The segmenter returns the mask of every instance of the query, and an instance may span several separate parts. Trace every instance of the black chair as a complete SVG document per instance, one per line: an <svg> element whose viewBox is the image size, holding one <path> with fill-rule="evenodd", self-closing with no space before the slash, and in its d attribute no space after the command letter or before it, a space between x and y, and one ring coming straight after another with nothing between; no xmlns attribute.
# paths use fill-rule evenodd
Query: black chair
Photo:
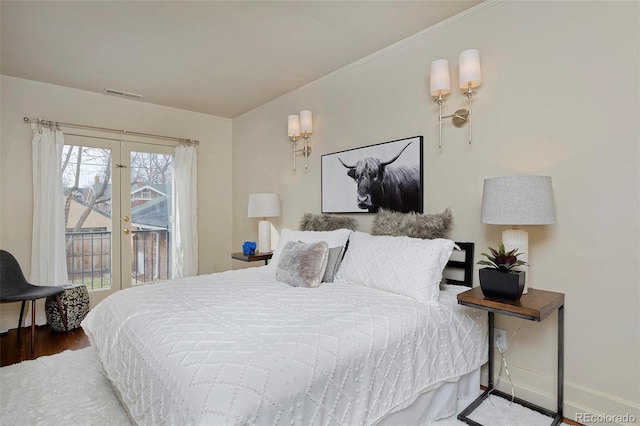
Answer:
<svg viewBox="0 0 640 426"><path fill-rule="evenodd" d="M67 320L60 300L59 295L64 289L59 286L39 286L30 284L25 278L18 262L13 255L4 250L0 250L0 302L13 302L22 301L17 334L20 336L20 331L22 327L22 319L26 301L30 299L32 303L31 310L32 315L31 330L31 353L34 353L36 314L35 316L36 300L51 296L55 296L59 312L63 320L65 330L68 330L67 325Z"/></svg>

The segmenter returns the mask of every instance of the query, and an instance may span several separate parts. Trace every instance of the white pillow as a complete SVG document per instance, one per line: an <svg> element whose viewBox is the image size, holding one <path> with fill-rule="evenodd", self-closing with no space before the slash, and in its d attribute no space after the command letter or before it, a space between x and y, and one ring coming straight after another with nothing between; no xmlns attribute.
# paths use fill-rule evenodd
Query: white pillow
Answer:
<svg viewBox="0 0 640 426"><path fill-rule="evenodd" d="M432 305L438 306L439 286L444 268L451 255L454 245L453 241L445 239L420 239L403 236L377 236L355 231L350 237L348 249L336 276L336 280L341 280L410 297L418 301Z"/></svg>
<svg viewBox="0 0 640 426"><path fill-rule="evenodd" d="M309 243L313 243L323 241L327 242L329 248L340 247L344 247L346 244L352 231L348 229L340 229L332 231L299 231L283 228L275 250L269 265L275 268L277 267L281 253L285 244L290 241Z"/></svg>

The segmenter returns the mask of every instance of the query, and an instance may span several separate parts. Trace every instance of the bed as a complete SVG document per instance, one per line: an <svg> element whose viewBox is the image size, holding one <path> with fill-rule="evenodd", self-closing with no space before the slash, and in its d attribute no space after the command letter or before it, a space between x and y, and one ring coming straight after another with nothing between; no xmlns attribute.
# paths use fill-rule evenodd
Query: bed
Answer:
<svg viewBox="0 0 640 426"><path fill-rule="evenodd" d="M82 324L109 378L133 421L139 424L274 425L357 425L416 424L454 414L457 397L475 397L479 392L479 367L486 362L486 316L456 304L456 295L467 287L440 283L443 269L455 245L447 239L437 243L448 248L435 250L433 240L414 241L406 237L376 237L346 230L327 233L284 230L269 266L236 270L137 287L115 293L96 306ZM328 253L324 256L325 270L333 267L333 277L314 288L281 283L280 268L286 261L285 242L339 248L333 265ZM438 287L416 296L412 285L426 277ZM469 255L466 260L451 263L470 270ZM437 259L415 261L434 254Z"/></svg>

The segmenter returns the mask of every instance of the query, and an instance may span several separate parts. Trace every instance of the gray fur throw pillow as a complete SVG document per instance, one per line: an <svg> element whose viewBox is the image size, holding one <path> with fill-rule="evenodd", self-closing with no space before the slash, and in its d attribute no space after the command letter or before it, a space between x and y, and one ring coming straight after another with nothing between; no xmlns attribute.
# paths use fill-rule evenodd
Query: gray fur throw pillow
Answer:
<svg viewBox="0 0 640 426"><path fill-rule="evenodd" d="M331 231L344 228L352 230L356 230L356 221L352 218L325 214L319 215L312 214L307 212L300 221L299 230L304 231Z"/></svg>
<svg viewBox="0 0 640 426"><path fill-rule="evenodd" d="M344 252L344 246L337 247L331 247L329 248L327 264L325 272L321 282L334 282L334 277L342 260Z"/></svg>
<svg viewBox="0 0 640 426"><path fill-rule="evenodd" d="M293 241L288 241L283 248L278 263L276 273L276 280L295 287L318 287L324 275L327 265L329 251L328 244L323 241L312 243L305 243Z"/></svg>
<svg viewBox="0 0 640 426"><path fill-rule="evenodd" d="M433 214L400 213L381 209L376 215L373 222L372 235L381 235L404 236L426 239L447 238L453 219L450 209L448 207L443 213Z"/></svg>

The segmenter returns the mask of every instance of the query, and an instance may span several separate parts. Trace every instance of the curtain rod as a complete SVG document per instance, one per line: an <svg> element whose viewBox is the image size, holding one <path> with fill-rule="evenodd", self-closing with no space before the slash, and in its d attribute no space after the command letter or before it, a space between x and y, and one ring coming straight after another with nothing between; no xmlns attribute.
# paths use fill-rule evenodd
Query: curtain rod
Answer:
<svg viewBox="0 0 640 426"><path fill-rule="evenodd" d="M39 118L33 119L24 116L23 121L26 123L33 123L50 127L59 126L70 127L82 129L92 130L136 136L148 137L160 139L176 141L183 144L199 146L199 140L159 135L137 132L107 128L59 122L44 120Z"/></svg>

